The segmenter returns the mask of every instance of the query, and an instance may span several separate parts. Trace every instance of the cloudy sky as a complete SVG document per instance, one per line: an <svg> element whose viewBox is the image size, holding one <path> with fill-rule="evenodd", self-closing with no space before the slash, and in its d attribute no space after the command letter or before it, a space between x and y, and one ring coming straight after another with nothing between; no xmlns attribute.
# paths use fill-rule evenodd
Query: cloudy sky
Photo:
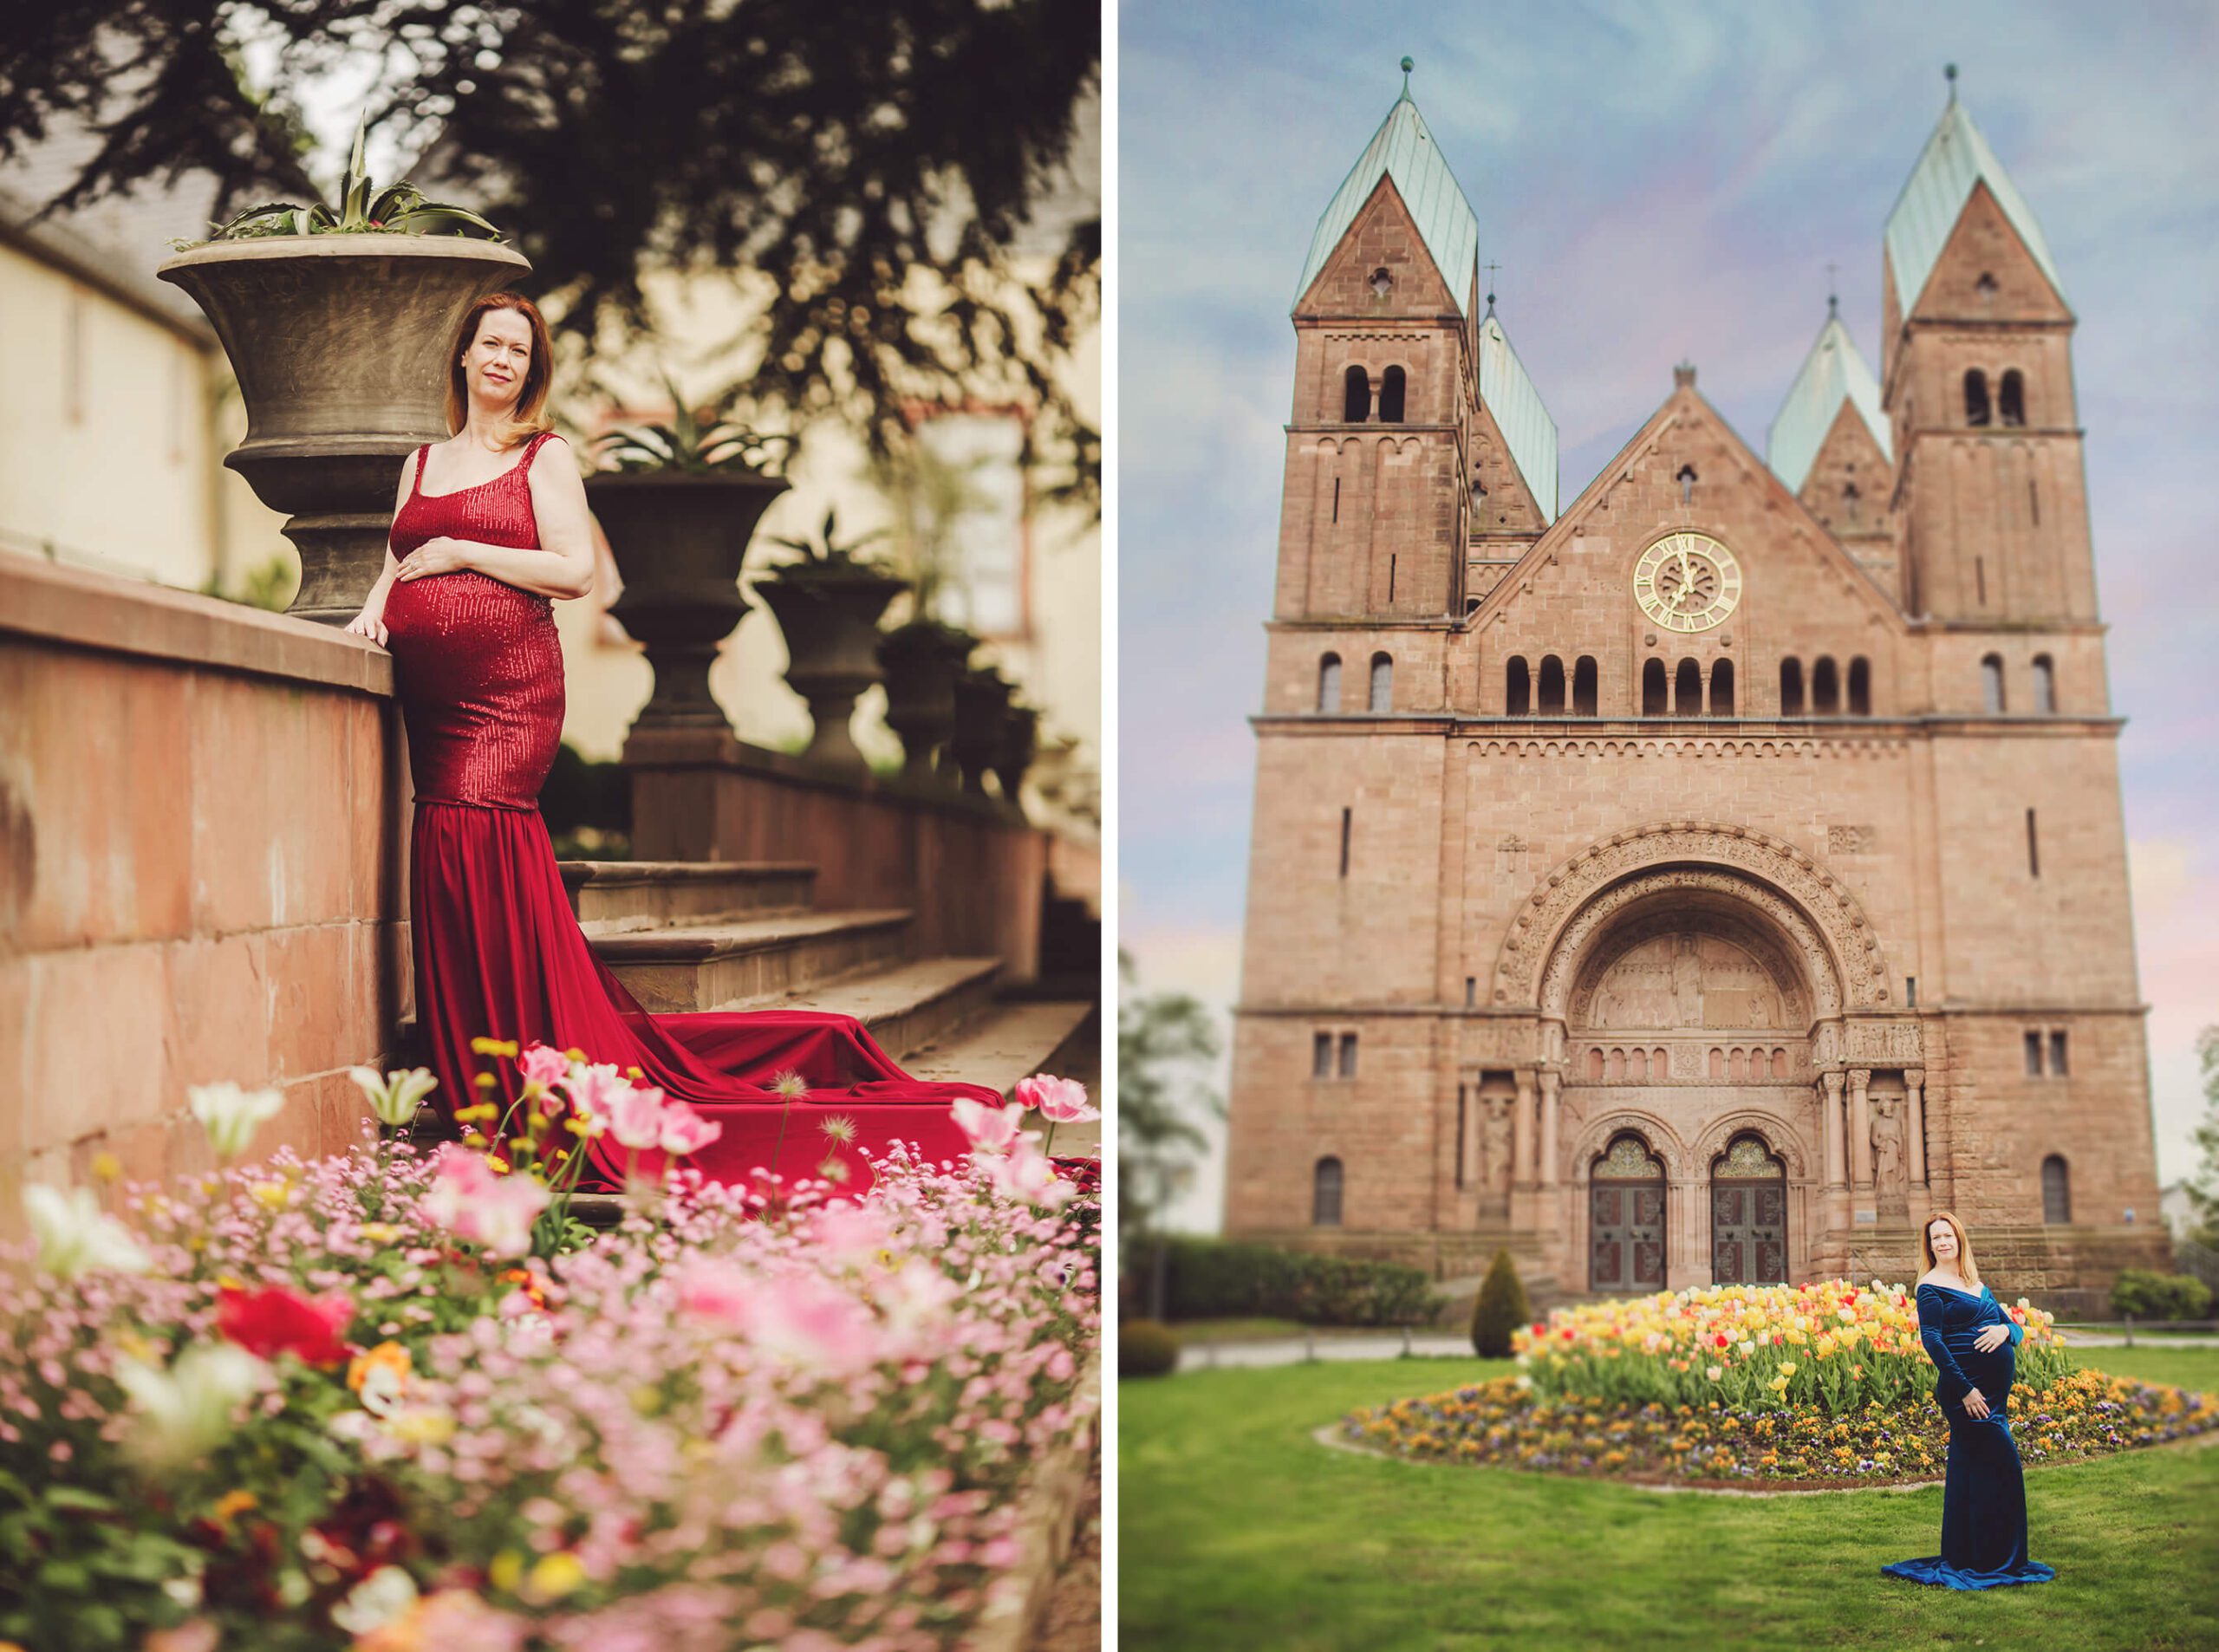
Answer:
<svg viewBox="0 0 2219 1652"><path fill-rule="evenodd" d="M1877 368L1882 224L1945 103L1944 62L1960 65L1960 94L2040 221L2079 322L2073 346L2114 708L2129 719L2120 747L2163 1180L2193 1167L2189 1134L2201 1109L2193 1036L2219 1017L2219 528L2208 447L2219 424L2219 136L2209 92L2219 63L2219 10L2189 0L2101 11L2080 3L1634 3L1358 8L1311 0L1128 0L1120 19L1120 829L1122 933L1146 990L1188 989L1220 1009L1235 998L1255 746L1246 721L1260 692L1294 347L1287 315L1314 223L1401 88L1400 57L1416 59L1412 93L1480 220L1480 258L1498 262L1499 313L1560 429L1562 498L1572 499L1669 391L1672 363L1694 360L1704 393L1756 448L1825 316L1829 263L1838 264L1843 318ZM1210 1163L1176 1214L1185 1226L1215 1226L1223 1170Z"/></svg>

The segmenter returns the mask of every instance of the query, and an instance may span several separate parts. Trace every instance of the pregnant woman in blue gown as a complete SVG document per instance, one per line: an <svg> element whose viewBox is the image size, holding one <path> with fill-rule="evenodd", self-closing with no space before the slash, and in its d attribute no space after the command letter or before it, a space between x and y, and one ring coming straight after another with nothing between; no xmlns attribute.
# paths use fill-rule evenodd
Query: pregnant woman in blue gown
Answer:
<svg viewBox="0 0 2219 1652"><path fill-rule="evenodd" d="M2006 1415L2022 1328L2010 1321L1979 1278L1963 1229L1952 1213L1942 1213L1927 1225L1923 1247L1928 1269L1916 1287L1916 1298L1922 1341L1938 1371L1935 1394L1949 1427L1940 1554L1886 1564L1884 1572L1916 1582L1965 1590L2049 1581L2055 1570L2029 1558L2023 1469Z"/></svg>

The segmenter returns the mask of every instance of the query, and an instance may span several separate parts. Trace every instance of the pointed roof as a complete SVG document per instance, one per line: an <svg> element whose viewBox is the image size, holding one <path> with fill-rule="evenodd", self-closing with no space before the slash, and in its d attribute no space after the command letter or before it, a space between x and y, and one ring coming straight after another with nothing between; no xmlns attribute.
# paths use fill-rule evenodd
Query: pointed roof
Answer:
<svg viewBox="0 0 2219 1652"><path fill-rule="evenodd" d="M1489 308L1478 329L1478 361L1480 399L1500 430L1510 455L1546 523L1553 523L1559 511L1558 430L1493 311L1491 294Z"/></svg>
<svg viewBox="0 0 2219 1652"><path fill-rule="evenodd" d="M1948 104L1887 219L1884 240L1903 315L1909 315L1977 184L1984 183L2061 300L2064 289L2042 232L2032 211L1953 90Z"/></svg>
<svg viewBox="0 0 2219 1652"><path fill-rule="evenodd" d="M1409 92L1406 77L1405 88L1318 220L1293 301L1298 305L1383 177L1391 179L1460 310L1476 279L1478 231L1476 215L1455 180Z"/></svg>
<svg viewBox="0 0 2219 1652"><path fill-rule="evenodd" d="M1767 433L1767 464L1791 491L1799 491L1845 399L1854 406L1882 452L1892 465L1891 426L1885 415L1877 382L1830 302L1830 315L1812 346Z"/></svg>

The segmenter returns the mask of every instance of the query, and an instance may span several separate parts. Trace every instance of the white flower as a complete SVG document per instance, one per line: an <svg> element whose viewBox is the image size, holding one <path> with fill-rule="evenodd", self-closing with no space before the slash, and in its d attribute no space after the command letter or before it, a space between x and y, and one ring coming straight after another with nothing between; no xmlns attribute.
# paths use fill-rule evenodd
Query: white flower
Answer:
<svg viewBox="0 0 2219 1652"><path fill-rule="evenodd" d="M140 1274L149 1271L153 1262L124 1224L102 1212L90 1189L65 1190L36 1184L23 1190L23 1201L37 1245L40 1265L49 1272L68 1280L96 1269Z"/></svg>
<svg viewBox="0 0 2219 1652"><path fill-rule="evenodd" d="M362 1089L381 1122L396 1128L410 1124L424 1096L437 1086L437 1081L425 1067L394 1070L381 1076L375 1069L364 1065L348 1069L348 1076Z"/></svg>
<svg viewBox="0 0 2219 1652"><path fill-rule="evenodd" d="M416 1603L420 1594L411 1575L399 1566L385 1564L362 1578L330 1614L335 1627L356 1637L368 1636L405 1616Z"/></svg>
<svg viewBox="0 0 2219 1652"><path fill-rule="evenodd" d="M218 1160L235 1159L245 1151L260 1125L283 1110L283 1092L273 1088L246 1092L236 1083L226 1082L192 1087L187 1090L191 1110L202 1124Z"/></svg>
<svg viewBox="0 0 2219 1652"><path fill-rule="evenodd" d="M193 1462L231 1435L239 1403L264 1388L272 1376L269 1366L251 1354L226 1342L190 1347L166 1372L135 1361L120 1361L114 1375L138 1413L138 1426L130 1441L134 1453L152 1466L166 1467Z"/></svg>

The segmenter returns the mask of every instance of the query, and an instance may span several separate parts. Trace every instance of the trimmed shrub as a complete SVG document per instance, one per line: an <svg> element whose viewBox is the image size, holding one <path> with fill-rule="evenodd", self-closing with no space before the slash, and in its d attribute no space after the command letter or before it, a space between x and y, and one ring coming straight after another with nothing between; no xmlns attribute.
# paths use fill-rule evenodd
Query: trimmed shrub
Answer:
<svg viewBox="0 0 2219 1652"><path fill-rule="evenodd" d="M1166 1314L1172 1321L1227 1317L1273 1317L1310 1324L1366 1327L1428 1323L1441 1304L1422 1270L1396 1264L1280 1250L1271 1246L1176 1236L1168 1241Z"/></svg>
<svg viewBox="0 0 2219 1652"><path fill-rule="evenodd" d="M2111 1291L2111 1303L2113 1311L2124 1317L2130 1315L2140 1321L2193 1321L2206 1318L2213 1298L2210 1288L2192 1276L2161 1274L2151 1270L2131 1269L2122 1272Z"/></svg>
<svg viewBox="0 0 2219 1652"><path fill-rule="evenodd" d="M1121 1377L1156 1376L1170 1373L1176 1368L1180 1347L1179 1337L1168 1326L1153 1320L1134 1320L1121 1325L1119 1337L1118 1368Z"/></svg>
<svg viewBox="0 0 2219 1652"><path fill-rule="evenodd" d="M1508 1251L1500 1250L1497 1253L1482 1284L1475 1305L1471 1334L1476 1353L1483 1358L1505 1358L1512 1356L1513 1334L1531 1320L1527 1297Z"/></svg>

